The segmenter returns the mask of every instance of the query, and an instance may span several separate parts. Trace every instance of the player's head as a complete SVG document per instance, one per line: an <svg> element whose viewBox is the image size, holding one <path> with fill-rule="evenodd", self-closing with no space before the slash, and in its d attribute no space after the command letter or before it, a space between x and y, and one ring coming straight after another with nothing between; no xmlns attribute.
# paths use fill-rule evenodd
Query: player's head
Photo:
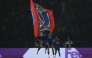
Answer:
<svg viewBox="0 0 92 58"><path fill-rule="evenodd" d="M42 27L42 31L45 31L45 29L46 28Z"/></svg>
<svg viewBox="0 0 92 58"><path fill-rule="evenodd" d="M47 27L47 31L50 31L50 27Z"/></svg>

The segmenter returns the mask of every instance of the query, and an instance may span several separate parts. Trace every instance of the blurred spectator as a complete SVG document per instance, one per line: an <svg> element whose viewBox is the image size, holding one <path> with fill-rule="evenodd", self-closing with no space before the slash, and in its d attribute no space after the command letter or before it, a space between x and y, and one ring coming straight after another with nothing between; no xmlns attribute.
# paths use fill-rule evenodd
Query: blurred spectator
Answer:
<svg viewBox="0 0 92 58"><path fill-rule="evenodd" d="M67 48L71 48L74 43L75 42L71 41L69 37L68 37L66 41L66 42L63 43L63 46Z"/></svg>

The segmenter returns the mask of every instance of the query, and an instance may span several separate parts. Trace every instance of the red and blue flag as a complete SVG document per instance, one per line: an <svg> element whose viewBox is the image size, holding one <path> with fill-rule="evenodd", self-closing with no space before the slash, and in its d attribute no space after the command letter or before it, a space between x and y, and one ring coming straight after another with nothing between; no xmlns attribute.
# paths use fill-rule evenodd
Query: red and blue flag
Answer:
<svg viewBox="0 0 92 58"><path fill-rule="evenodd" d="M52 33L55 27L55 24L53 15L53 11L51 10L45 9L39 5L35 3L31 0L31 2L30 7L33 19L33 24L34 22L33 26L34 24L34 36L37 37L42 36L40 35L41 31L40 33L42 27L46 27L44 28L50 27L50 32Z"/></svg>

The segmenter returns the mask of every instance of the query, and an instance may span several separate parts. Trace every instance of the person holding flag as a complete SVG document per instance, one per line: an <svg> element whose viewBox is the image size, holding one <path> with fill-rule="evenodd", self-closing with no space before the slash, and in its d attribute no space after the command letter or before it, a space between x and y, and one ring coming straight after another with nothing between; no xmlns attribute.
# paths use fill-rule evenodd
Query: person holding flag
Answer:
<svg viewBox="0 0 92 58"><path fill-rule="evenodd" d="M52 36L50 32L49 27L45 30L44 26L42 29L42 36L41 37L42 41L40 47L38 49L36 54L38 55L38 53L41 47L44 46L45 46L45 52L47 50L48 52L48 58L50 58L49 51L50 46L52 49L53 54L53 58L55 58L54 54L53 41ZM48 48L48 51L47 49Z"/></svg>
<svg viewBox="0 0 92 58"><path fill-rule="evenodd" d="M47 38L46 35L46 31L44 27L42 27L41 38L40 46L39 46L37 51L36 54L37 56L39 51L44 45L45 49L45 53L46 55L46 51L48 47L48 43L46 39Z"/></svg>
<svg viewBox="0 0 92 58"><path fill-rule="evenodd" d="M52 42L52 36L51 35L55 27L54 19L52 10L49 10L47 11L44 9L39 5L35 3L31 0L30 1L30 7L33 19L33 24L34 22L33 26L34 24L34 34L35 38L40 37L40 35L42 39L40 47L38 48L38 52L42 46L42 45L46 45L45 46L47 50L48 47L48 54L49 56L49 51L50 45L51 45L53 53L54 56L54 52ZM40 28L42 31L41 33ZM44 28L41 28L42 26ZM46 54L46 49L45 51ZM49 28L48 29L48 27L49 27ZM47 28L47 29L46 30L46 28ZM41 34L42 33L42 36ZM44 39L46 40L43 40Z"/></svg>
<svg viewBox="0 0 92 58"><path fill-rule="evenodd" d="M52 33L50 31L50 27L48 27L47 30L47 36L46 34L48 45L48 58L50 58L49 53L49 48L51 47L52 48L53 58L55 58L54 51L53 42Z"/></svg>

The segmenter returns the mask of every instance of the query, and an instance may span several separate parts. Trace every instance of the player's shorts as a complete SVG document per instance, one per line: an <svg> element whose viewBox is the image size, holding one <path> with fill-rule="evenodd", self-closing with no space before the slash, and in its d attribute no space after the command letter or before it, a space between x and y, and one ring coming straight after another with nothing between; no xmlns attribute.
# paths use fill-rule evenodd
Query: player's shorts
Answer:
<svg viewBox="0 0 92 58"><path fill-rule="evenodd" d="M60 47L55 47L54 46L55 50L60 50Z"/></svg>
<svg viewBox="0 0 92 58"><path fill-rule="evenodd" d="M47 39L47 42L51 45L53 45L53 39Z"/></svg>
<svg viewBox="0 0 92 58"><path fill-rule="evenodd" d="M47 42L48 44L48 40L43 39L41 42L41 45L46 45Z"/></svg>
<svg viewBox="0 0 92 58"><path fill-rule="evenodd" d="M46 42L45 37L41 36L41 45L44 45Z"/></svg>
<svg viewBox="0 0 92 58"><path fill-rule="evenodd" d="M46 45L46 43L51 44L49 45L53 45L53 39L48 39L45 37L41 37L42 39L41 45L42 43L42 45Z"/></svg>

